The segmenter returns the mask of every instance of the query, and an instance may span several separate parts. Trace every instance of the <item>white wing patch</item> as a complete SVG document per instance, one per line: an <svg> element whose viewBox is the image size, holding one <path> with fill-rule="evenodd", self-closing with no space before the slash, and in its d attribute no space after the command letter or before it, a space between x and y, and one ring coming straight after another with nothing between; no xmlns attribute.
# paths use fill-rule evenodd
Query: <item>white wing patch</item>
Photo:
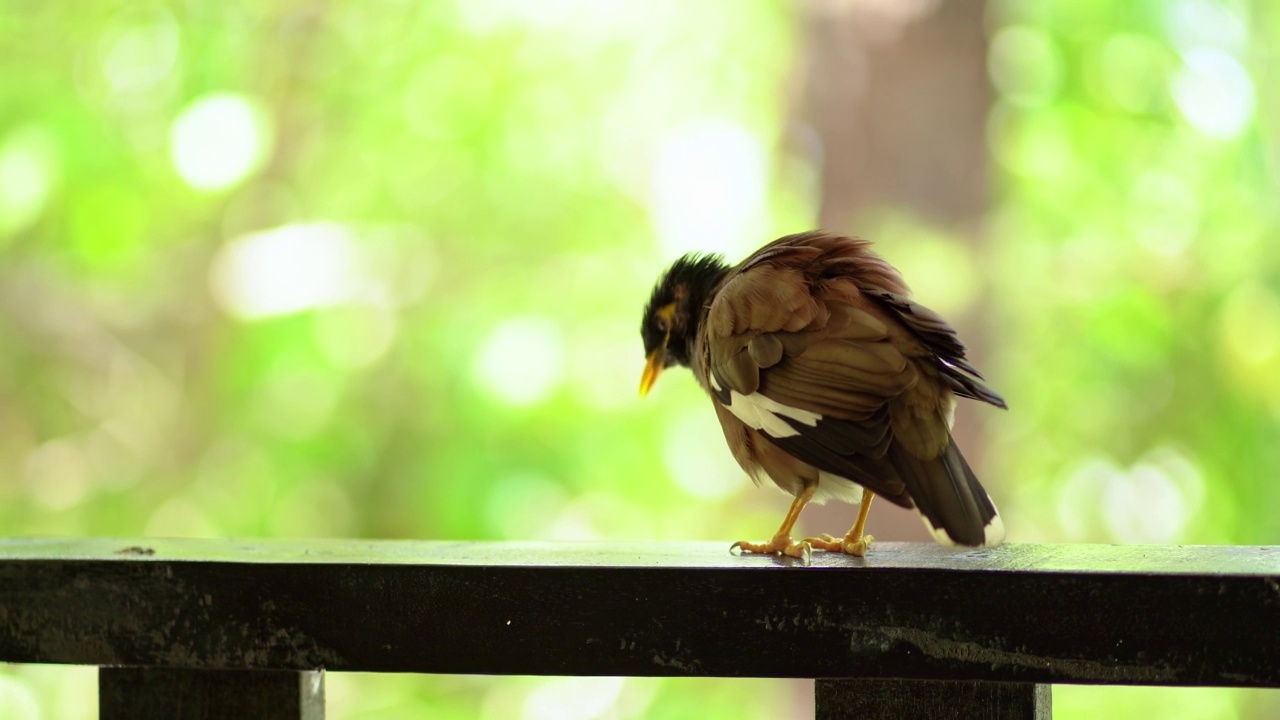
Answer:
<svg viewBox="0 0 1280 720"><path fill-rule="evenodd" d="M989 547L997 546L1003 542L1005 538L1005 528L997 510L997 513L991 520L984 529L984 546Z"/></svg>
<svg viewBox="0 0 1280 720"><path fill-rule="evenodd" d="M747 395L730 390L730 403L726 406L737 418L747 425L777 438L796 436L800 433L783 419L783 416L810 426L815 426L822 416L818 413L788 406L773 400L757 392Z"/></svg>
<svg viewBox="0 0 1280 720"><path fill-rule="evenodd" d="M920 516L924 523L927 529L938 544L948 547L955 547L956 543L950 537L945 530L934 526L928 518L921 514Z"/></svg>

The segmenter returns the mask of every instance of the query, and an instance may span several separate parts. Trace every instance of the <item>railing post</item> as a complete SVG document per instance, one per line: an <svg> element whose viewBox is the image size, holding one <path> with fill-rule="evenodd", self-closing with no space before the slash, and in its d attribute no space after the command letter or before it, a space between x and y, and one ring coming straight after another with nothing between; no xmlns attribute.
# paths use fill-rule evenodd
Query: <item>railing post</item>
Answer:
<svg viewBox="0 0 1280 720"><path fill-rule="evenodd" d="M1051 720L1051 686L1046 684L967 681L940 681L885 679L819 679L815 681L816 720Z"/></svg>
<svg viewBox="0 0 1280 720"><path fill-rule="evenodd" d="M171 720L217 720L221 718L251 718L267 720L324 720L324 684L322 671L221 670L125 667L104 667L99 670L99 720L130 720L138 718L165 718Z"/></svg>

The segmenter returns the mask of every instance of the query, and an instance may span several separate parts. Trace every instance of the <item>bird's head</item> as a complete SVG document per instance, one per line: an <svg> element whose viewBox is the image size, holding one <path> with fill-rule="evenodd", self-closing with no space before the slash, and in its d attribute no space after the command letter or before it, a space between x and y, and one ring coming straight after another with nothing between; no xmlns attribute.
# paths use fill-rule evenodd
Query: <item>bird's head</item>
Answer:
<svg viewBox="0 0 1280 720"><path fill-rule="evenodd" d="M730 269L720 255L691 253L680 258L660 278L644 310L641 331L647 361L640 385L640 395L646 395L662 371L673 365L689 366L694 342L698 331L703 309L709 302L712 293Z"/></svg>

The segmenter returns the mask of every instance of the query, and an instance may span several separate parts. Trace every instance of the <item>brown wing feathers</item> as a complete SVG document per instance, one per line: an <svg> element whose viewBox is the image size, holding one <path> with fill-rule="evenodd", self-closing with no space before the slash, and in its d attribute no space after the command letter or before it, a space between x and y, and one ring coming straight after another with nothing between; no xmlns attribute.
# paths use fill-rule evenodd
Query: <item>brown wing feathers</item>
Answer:
<svg viewBox="0 0 1280 720"><path fill-rule="evenodd" d="M817 469L857 482L905 507L916 506L935 530L943 529L953 542L976 546L993 540L990 529L998 524L992 503L949 436L950 394L979 399L1004 408L1004 401L982 384L953 329L938 315L911 300L895 270L868 250L865 242L813 233L781 239L756 253L728 276L711 303L706 324L705 364L699 374L718 401L744 422L765 412L782 421L761 432L772 443ZM751 408L734 408L734 403L755 403Z"/></svg>
<svg viewBox="0 0 1280 720"><path fill-rule="evenodd" d="M935 354L936 365L952 390L959 396L983 401L1006 410L1005 401L981 382L982 376L965 358L966 348L948 323L931 310L902 295L873 286L866 286L862 289L868 296L896 315L928 349Z"/></svg>

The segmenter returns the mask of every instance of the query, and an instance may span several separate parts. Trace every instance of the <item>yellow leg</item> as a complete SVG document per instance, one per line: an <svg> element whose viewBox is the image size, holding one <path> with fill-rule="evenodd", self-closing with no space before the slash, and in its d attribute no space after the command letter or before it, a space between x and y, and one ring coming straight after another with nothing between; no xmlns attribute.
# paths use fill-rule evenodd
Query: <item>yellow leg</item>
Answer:
<svg viewBox="0 0 1280 720"><path fill-rule="evenodd" d="M863 534L869 510L874 495L870 490L865 490L861 504L858 517L853 527L842 540L826 534L818 538L807 538L805 541L815 548L833 552L843 552L860 557L865 556L874 540L872 536Z"/></svg>
<svg viewBox="0 0 1280 720"><path fill-rule="evenodd" d="M814 485L806 488L794 499L779 529L770 541L763 543L740 541L733 544L730 549L753 553L770 554L780 554L808 561L812 548L808 541L794 542L791 537L791 532L801 513L818 488Z"/></svg>

